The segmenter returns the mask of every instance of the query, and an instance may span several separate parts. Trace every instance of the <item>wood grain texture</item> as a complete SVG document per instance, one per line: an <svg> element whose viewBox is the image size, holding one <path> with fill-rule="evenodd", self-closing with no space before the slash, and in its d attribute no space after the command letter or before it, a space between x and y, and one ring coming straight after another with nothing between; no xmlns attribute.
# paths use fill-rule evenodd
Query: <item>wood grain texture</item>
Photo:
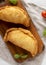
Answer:
<svg viewBox="0 0 46 65"><path fill-rule="evenodd" d="M25 26L21 25L18 24L18 25L12 23L8 23L4 21L0 21L0 32L2 36L3 39L5 33L7 29L14 27L20 27L25 28L31 31L35 37L37 39L39 48L38 53L41 53L43 47L43 43L41 39L40 38L39 34L38 34L36 29L33 23L32 22L31 18L29 16L30 20L30 27L26 28ZM10 51L14 58L15 53L24 54L22 53L28 54L28 58L27 59L31 57L31 54L25 50L16 46L15 47L12 43L8 42L6 44L8 47ZM22 2L19 0L18 1L17 7L18 6L24 9L25 10L26 10L23 5L22 6ZM8 0L5 0L5 3L1 5L0 4L0 8L2 6L8 5L11 5ZM15 59L17 62L22 62L26 59L17 59L19 60ZM28 11L26 11L26 12L27 12ZM42 47L42 48L41 49L41 47Z"/></svg>

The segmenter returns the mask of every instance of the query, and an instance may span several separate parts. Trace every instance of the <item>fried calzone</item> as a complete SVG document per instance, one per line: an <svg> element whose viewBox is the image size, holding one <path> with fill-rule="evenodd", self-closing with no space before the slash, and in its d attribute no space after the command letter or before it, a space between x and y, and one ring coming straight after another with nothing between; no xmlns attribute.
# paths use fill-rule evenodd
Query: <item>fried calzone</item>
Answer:
<svg viewBox="0 0 46 65"><path fill-rule="evenodd" d="M37 41L33 35L30 31L22 28L12 28L8 30L7 29L5 36L4 37L4 41L7 42L8 41L19 47L21 47L21 48L26 50L31 53L32 57L36 56L38 51L38 45Z"/></svg>
<svg viewBox="0 0 46 65"><path fill-rule="evenodd" d="M29 26L29 18L26 12L26 10L25 12L22 8L15 6L5 6L1 8L0 9L0 20L3 20L4 21L13 23L18 24L22 24L27 27Z"/></svg>

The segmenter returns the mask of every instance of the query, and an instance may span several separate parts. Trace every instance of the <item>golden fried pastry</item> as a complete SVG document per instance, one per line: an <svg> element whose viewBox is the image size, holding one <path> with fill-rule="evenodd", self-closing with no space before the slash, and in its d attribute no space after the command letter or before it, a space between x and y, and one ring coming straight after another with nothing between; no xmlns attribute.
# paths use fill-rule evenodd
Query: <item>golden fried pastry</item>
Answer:
<svg viewBox="0 0 46 65"><path fill-rule="evenodd" d="M15 45L24 49L31 53L32 57L36 56L38 51L38 46L37 41L30 31L27 30L22 28L12 28L8 30L7 30L5 35L4 38L5 42L9 41Z"/></svg>
<svg viewBox="0 0 46 65"><path fill-rule="evenodd" d="M26 12L26 10L25 12L22 8L15 6L4 6L4 7L0 9L0 20L3 20L4 21L13 23L18 24L22 24L26 26L27 28L29 25L29 18Z"/></svg>

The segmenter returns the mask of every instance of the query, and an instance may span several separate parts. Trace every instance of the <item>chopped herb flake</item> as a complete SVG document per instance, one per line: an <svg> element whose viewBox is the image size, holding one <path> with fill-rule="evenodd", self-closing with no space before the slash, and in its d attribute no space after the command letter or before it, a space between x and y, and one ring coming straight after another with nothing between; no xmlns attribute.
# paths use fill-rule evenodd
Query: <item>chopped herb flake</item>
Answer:
<svg viewBox="0 0 46 65"><path fill-rule="evenodd" d="M46 36L46 29L44 29L43 34L43 36Z"/></svg>
<svg viewBox="0 0 46 65"><path fill-rule="evenodd" d="M18 0L9 0L10 3L16 5L18 2Z"/></svg>
<svg viewBox="0 0 46 65"><path fill-rule="evenodd" d="M19 59L20 57L20 55L19 54L15 54L14 57L14 58Z"/></svg>
<svg viewBox="0 0 46 65"><path fill-rule="evenodd" d="M25 59L29 56L26 54L15 54L14 57L16 59L23 58L21 59Z"/></svg>

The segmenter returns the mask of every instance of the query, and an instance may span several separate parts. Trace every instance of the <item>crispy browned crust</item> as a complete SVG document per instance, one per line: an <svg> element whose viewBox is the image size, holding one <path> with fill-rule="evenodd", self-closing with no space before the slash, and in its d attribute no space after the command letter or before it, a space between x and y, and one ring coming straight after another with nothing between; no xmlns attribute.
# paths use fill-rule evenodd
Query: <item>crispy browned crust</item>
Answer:
<svg viewBox="0 0 46 65"><path fill-rule="evenodd" d="M7 31L4 37L4 41L7 41L5 42L9 41L13 43L13 44L18 46L28 51L32 54L33 57L37 55L38 51L38 45L37 41L30 31L26 30L27 29L17 28L12 28L8 30ZM17 38L16 35L19 34L18 38L19 37L16 42L16 39L14 38ZM30 41L27 41L26 38L27 36L27 39ZM19 31L17 34L16 31ZM21 40L20 42L17 41ZM14 34L15 31L16 34ZM24 44L23 42L24 40ZM21 33L22 33L22 34L21 35ZM11 41L11 39L12 39L12 40ZM29 39L30 39L31 40L29 40ZM26 42L27 42L27 43L26 44Z"/></svg>
<svg viewBox="0 0 46 65"><path fill-rule="evenodd" d="M28 17L28 14L26 13L27 12L22 9L22 8L16 6L4 6L4 7L0 8L0 20L6 21L6 22L11 22L12 23L18 24L19 23L19 24L22 24L27 27L29 26L29 17ZM18 15L20 16L17 18L15 17L15 15L17 16ZM14 13L18 11L18 14ZM22 15L22 18L21 18ZM14 12L14 11L16 11ZM11 10L12 9L12 10ZM15 14L15 15L14 15ZM14 15L14 16L13 15Z"/></svg>

